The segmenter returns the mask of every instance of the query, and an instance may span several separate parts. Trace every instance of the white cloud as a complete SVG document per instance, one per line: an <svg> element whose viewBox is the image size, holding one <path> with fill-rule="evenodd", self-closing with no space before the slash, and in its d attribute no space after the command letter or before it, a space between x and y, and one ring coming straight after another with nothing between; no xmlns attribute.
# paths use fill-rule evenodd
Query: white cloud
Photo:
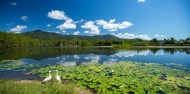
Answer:
<svg viewBox="0 0 190 94"><path fill-rule="evenodd" d="M65 33L67 31L62 31L60 32Z"/></svg>
<svg viewBox="0 0 190 94"><path fill-rule="evenodd" d="M117 56L118 57L132 57L136 55L145 56L151 53L151 51L149 50L136 51L134 50L129 50L125 51L119 52L113 55L113 57Z"/></svg>
<svg viewBox="0 0 190 94"><path fill-rule="evenodd" d="M89 31L84 31L84 33L89 33Z"/></svg>
<svg viewBox="0 0 190 94"><path fill-rule="evenodd" d="M24 16L20 17L21 20L26 21L28 18L28 16Z"/></svg>
<svg viewBox="0 0 190 94"><path fill-rule="evenodd" d="M76 25L74 23L68 22L67 21L62 24L56 27L57 28L61 29L59 30L72 29L76 29Z"/></svg>
<svg viewBox="0 0 190 94"><path fill-rule="evenodd" d="M130 23L132 22L125 21L121 23L114 23L115 21L115 19L111 19L109 22L102 20L96 20L96 23L101 26L105 29L107 29L109 31L117 31L119 29L124 29L129 27L134 24Z"/></svg>
<svg viewBox="0 0 190 94"><path fill-rule="evenodd" d="M160 38L166 37L164 35L160 35L157 34L153 36L156 37L162 37Z"/></svg>
<svg viewBox="0 0 190 94"><path fill-rule="evenodd" d="M52 25L50 24L45 25L48 27L49 27Z"/></svg>
<svg viewBox="0 0 190 94"><path fill-rule="evenodd" d="M82 19L78 21L73 22L76 23L81 23L85 20Z"/></svg>
<svg viewBox="0 0 190 94"><path fill-rule="evenodd" d="M49 32L56 33L60 34L62 32L58 31L46 31Z"/></svg>
<svg viewBox="0 0 190 94"><path fill-rule="evenodd" d="M27 26L17 25L17 26L11 29L10 30L17 33L21 33L19 32L27 28Z"/></svg>
<svg viewBox="0 0 190 94"><path fill-rule="evenodd" d="M50 23L45 26L49 27L52 26L54 23Z"/></svg>
<svg viewBox="0 0 190 94"><path fill-rule="evenodd" d="M12 6L17 6L17 2L13 2L9 4Z"/></svg>
<svg viewBox="0 0 190 94"><path fill-rule="evenodd" d="M50 11L52 12L48 12L48 17L53 19L60 20L67 20L69 18L65 15L64 11L54 10Z"/></svg>
<svg viewBox="0 0 190 94"><path fill-rule="evenodd" d="M146 1L144 0L138 0L138 3L144 3Z"/></svg>
<svg viewBox="0 0 190 94"><path fill-rule="evenodd" d="M118 33L120 34L116 34L115 36L120 38L127 39L133 39L138 38L146 40L151 40L153 38L150 38L147 34L143 34L137 35L130 33Z"/></svg>
<svg viewBox="0 0 190 94"><path fill-rule="evenodd" d="M90 30L88 31L83 32L86 33L94 35L99 35L100 34L100 30L99 30L98 26L95 25L93 21L89 21L87 22L83 25L81 27L85 29L86 29Z"/></svg>
<svg viewBox="0 0 190 94"><path fill-rule="evenodd" d="M80 33L81 32L77 31L72 34L74 35L79 35Z"/></svg>
<svg viewBox="0 0 190 94"><path fill-rule="evenodd" d="M53 19L60 20L64 20L66 21L62 24L56 27L57 28L61 29L59 30L72 29L76 29L76 25L74 21L72 19L65 15L64 11L54 10L50 11L52 12L48 12L48 17Z"/></svg>

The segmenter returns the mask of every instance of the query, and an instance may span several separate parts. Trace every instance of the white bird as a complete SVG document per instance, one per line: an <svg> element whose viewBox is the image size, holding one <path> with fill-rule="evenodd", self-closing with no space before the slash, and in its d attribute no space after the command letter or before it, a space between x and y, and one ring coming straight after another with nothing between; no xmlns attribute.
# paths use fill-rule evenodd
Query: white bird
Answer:
<svg viewBox="0 0 190 94"><path fill-rule="evenodd" d="M61 82L61 79L59 75L58 74L58 70L56 70L56 80L59 82Z"/></svg>
<svg viewBox="0 0 190 94"><path fill-rule="evenodd" d="M50 80L51 80L52 77L51 72L50 70L49 72L49 76L45 78L42 82L46 82Z"/></svg>

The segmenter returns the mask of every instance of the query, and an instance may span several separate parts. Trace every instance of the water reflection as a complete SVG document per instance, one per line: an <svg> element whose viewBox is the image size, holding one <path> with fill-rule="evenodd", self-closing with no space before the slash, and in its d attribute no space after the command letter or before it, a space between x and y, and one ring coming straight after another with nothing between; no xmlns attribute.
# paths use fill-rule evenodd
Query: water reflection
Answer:
<svg viewBox="0 0 190 94"><path fill-rule="evenodd" d="M149 54L150 53L152 52L149 50L135 51L137 50L123 50L121 51L120 51L117 53L111 56L113 57L117 56L118 57L131 57L137 55L141 55L145 56Z"/></svg>
<svg viewBox="0 0 190 94"><path fill-rule="evenodd" d="M3 60L18 60L18 62L12 62L0 64L0 70L2 73L0 74L0 78L9 78L14 77L16 73L17 74L21 75L19 79L23 79L27 77L27 79L36 79L35 76L29 76L25 74L26 72L24 71L28 71L33 68L39 67L43 67L52 65L71 66L76 66L82 64L94 63L107 64L113 64L117 63L121 61L129 61L146 62L144 63L150 62L157 63L161 64L165 66L177 65L184 66L188 68L190 68L190 63L189 65L190 57L190 49L125 49L125 50L110 48L97 48L93 47L91 48L36 48L14 49L1 49L0 52L0 61ZM182 69L185 70L187 69Z"/></svg>
<svg viewBox="0 0 190 94"><path fill-rule="evenodd" d="M58 64L64 66L76 66L76 62L72 61L68 62L70 61L61 61L56 64Z"/></svg>
<svg viewBox="0 0 190 94"><path fill-rule="evenodd" d="M190 61L189 57L190 57L188 54L190 54L190 49L158 49L160 48L152 49L125 49L125 50L110 48L104 48L92 47L90 48L35 48L15 49L6 49L0 50L1 55L0 56L0 60L7 60L11 59L22 60L28 63L38 63L42 65L48 65L57 64L65 66L74 66L82 64L91 63L100 63L105 64L112 63L116 63L120 61L127 60L143 62L167 63L183 63L189 66L188 62L186 61Z"/></svg>
<svg viewBox="0 0 190 94"><path fill-rule="evenodd" d="M108 59L108 60L103 62L103 64L114 64L118 62L118 59Z"/></svg>

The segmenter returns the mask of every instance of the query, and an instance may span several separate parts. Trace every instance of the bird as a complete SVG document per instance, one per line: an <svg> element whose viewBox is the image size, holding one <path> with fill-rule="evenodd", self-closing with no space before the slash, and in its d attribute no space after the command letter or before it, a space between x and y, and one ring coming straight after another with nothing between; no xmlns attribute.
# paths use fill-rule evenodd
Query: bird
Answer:
<svg viewBox="0 0 190 94"><path fill-rule="evenodd" d="M59 82L61 82L61 79L59 75L58 74L58 70L54 70L56 71L56 80Z"/></svg>
<svg viewBox="0 0 190 94"><path fill-rule="evenodd" d="M49 76L45 78L42 82L46 82L51 80L52 77L51 72L50 70L49 72Z"/></svg>

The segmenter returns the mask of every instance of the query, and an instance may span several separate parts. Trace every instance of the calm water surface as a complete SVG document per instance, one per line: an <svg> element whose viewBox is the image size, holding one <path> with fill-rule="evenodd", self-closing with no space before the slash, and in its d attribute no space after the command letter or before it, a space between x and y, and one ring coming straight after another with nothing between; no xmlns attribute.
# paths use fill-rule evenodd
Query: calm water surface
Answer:
<svg viewBox="0 0 190 94"><path fill-rule="evenodd" d="M1 64L0 67L0 78L11 79L20 79L18 80L27 79L39 79L39 77L35 75L26 75L26 73L32 69L53 65L72 66L76 66L82 64L92 63L109 64L116 63L120 61L130 61L145 62L145 63L149 62L162 64L167 66L172 64L177 65L182 65L188 69L190 69L190 49L137 49L128 49L122 50L124 49L104 48L93 47L89 48L90 47L86 48L33 48L11 49L1 49L0 52L0 61L5 60L13 60L13 61L6 63ZM31 67L28 66L31 65L35 65Z"/></svg>

